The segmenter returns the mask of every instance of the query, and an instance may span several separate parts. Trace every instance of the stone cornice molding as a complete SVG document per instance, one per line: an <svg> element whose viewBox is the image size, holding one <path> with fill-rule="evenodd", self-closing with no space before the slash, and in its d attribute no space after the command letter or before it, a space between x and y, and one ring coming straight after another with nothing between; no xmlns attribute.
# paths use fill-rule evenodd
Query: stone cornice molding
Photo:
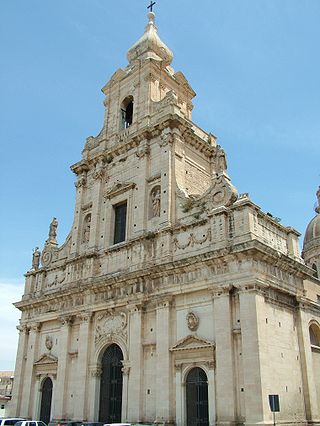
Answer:
<svg viewBox="0 0 320 426"><path fill-rule="evenodd" d="M316 315L318 318L320 315L320 305L317 303L308 299L307 299L303 296L297 296L296 300L297 302L297 308L298 308L305 312L311 313L312 315Z"/></svg>
<svg viewBox="0 0 320 426"><path fill-rule="evenodd" d="M105 301L116 297L119 304L126 294L124 288L128 288L129 294L131 291L130 286L135 286L135 293L143 294L149 296L159 290L158 285L155 289L151 286L147 288L147 284L151 280L159 281L170 278L171 287L175 285L172 281L173 276L179 277L187 271L198 270L200 264L202 269L211 268L210 273L217 275L229 274L226 261L236 261L239 255L249 260L260 260L274 269L274 265L280 268L288 269L288 273L293 275L296 279L300 280L309 276L304 274L304 270L310 270L303 265L285 256L276 256L276 251L256 240L252 240L232 246L227 246L200 254L191 255L187 258L181 258L177 260L172 260L142 269L124 274L117 274L109 276L94 276L89 279L82 279L60 288L55 293L51 292L47 294L39 294L36 298L32 298L15 303L20 310L35 309L45 305L52 306L68 297L72 300L86 289L89 294L102 295ZM269 274L267 270L258 270L258 263L251 273L262 277ZM68 310L75 313L78 308L74 302ZM274 276L270 275L270 285L274 287ZM66 263L78 262L80 258L67 260ZM117 250L127 250L128 244L117 248ZM173 233L170 228L158 234ZM144 236L135 240L137 242L142 241ZM284 290L290 293L290 287L288 286ZM275 286L280 286L280 279ZM105 294L109 287L109 294ZM164 293L166 288L161 287ZM135 244L131 241L129 246ZM124 290L119 292L120 287ZM40 315L36 312L35 316ZM57 307L56 311L61 308Z"/></svg>
<svg viewBox="0 0 320 426"><path fill-rule="evenodd" d="M208 157L212 157L216 151L216 147L212 146L208 143L209 135L201 129L194 125L192 122L177 114L167 114L166 116L161 118L161 122L155 122L150 126L134 131L134 129L129 128L130 131L125 134L120 141L118 140L115 146L114 146L104 153L99 152L98 154L89 160L82 160L72 166L71 169L75 174L79 175L90 170L98 159L103 155L103 161L109 163L116 157L129 151L139 146L141 141L154 139L163 134L160 144L162 146L173 142L173 135L170 131L167 135L163 130L168 129L174 130L180 128L182 134L184 139L184 143L194 147L200 152L204 153ZM195 131L202 133L206 140L201 138ZM110 136L111 140L117 137L118 133ZM99 142L107 142L103 137Z"/></svg>

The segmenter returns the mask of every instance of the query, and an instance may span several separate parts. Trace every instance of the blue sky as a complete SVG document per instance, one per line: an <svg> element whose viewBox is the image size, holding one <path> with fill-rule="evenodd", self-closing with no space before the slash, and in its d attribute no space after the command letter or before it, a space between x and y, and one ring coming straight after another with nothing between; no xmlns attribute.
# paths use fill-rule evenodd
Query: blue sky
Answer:
<svg viewBox="0 0 320 426"><path fill-rule="evenodd" d="M103 96L100 90L118 68L125 67L127 50L142 35L146 22L146 0L0 0L1 67L0 126L1 166L0 217L1 223L0 272L1 297L0 304L1 349L0 370L13 369L16 349L16 330L19 314L10 304L20 298L24 279L23 275L30 267L33 247L42 246L47 237L49 224L54 215L59 219L58 242L62 244L72 225L75 191L73 174L68 167L79 160L86 136L99 134L103 120ZM202 0L158 0L155 8L157 24L160 36L174 52L173 68L183 72L198 95L194 101L193 120L205 130L216 134L228 157L228 172L239 192L249 192L251 199L265 211L281 218L284 225L292 226L302 233L314 214L315 192L320 183L319 156L320 114L319 0Z"/></svg>

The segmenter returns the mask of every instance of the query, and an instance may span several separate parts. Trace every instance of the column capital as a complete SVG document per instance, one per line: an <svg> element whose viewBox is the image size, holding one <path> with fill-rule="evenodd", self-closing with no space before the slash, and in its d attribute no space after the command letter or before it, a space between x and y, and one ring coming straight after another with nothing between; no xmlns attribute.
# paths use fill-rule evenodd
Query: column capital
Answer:
<svg viewBox="0 0 320 426"><path fill-rule="evenodd" d="M78 314L77 313L77 318L79 319L81 323L89 323L91 322L93 317L93 313L89 311L85 311Z"/></svg>
<svg viewBox="0 0 320 426"><path fill-rule="evenodd" d="M25 324L21 324L16 326L16 329L21 333L29 334L30 329L30 325Z"/></svg>
<svg viewBox="0 0 320 426"><path fill-rule="evenodd" d="M127 361L123 360L122 363L123 366L121 370L123 374L124 375L128 376L130 371L131 366L130 361Z"/></svg>
<svg viewBox="0 0 320 426"><path fill-rule="evenodd" d="M100 365L93 365L95 366L90 366L89 369L91 377L97 378L101 377L102 371L102 369Z"/></svg>
<svg viewBox="0 0 320 426"><path fill-rule="evenodd" d="M66 316L61 316L60 315L59 320L61 324L61 326L71 326L73 322L73 316L69 315L64 315Z"/></svg>
<svg viewBox="0 0 320 426"><path fill-rule="evenodd" d="M156 309L159 309L168 308L172 305L173 301L173 298L171 297L165 297L162 299L157 301L156 304Z"/></svg>
<svg viewBox="0 0 320 426"><path fill-rule="evenodd" d="M211 295L212 299L216 299L220 297L224 297L229 296L232 285L230 284L226 284L228 285L222 285L217 288L212 290L211 293Z"/></svg>
<svg viewBox="0 0 320 426"><path fill-rule="evenodd" d="M143 311L144 305L143 303L138 303L140 304L131 304L127 306L127 308L131 315L132 314L137 313L141 313Z"/></svg>
<svg viewBox="0 0 320 426"><path fill-rule="evenodd" d="M36 332L40 332L42 325L42 323L40 322L35 322L37 323L32 323L30 326L30 330Z"/></svg>

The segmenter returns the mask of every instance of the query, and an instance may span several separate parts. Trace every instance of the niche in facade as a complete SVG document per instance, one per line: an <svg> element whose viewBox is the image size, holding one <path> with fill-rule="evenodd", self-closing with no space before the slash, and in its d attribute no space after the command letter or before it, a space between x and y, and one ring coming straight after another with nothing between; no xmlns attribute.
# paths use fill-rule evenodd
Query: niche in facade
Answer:
<svg viewBox="0 0 320 426"><path fill-rule="evenodd" d="M133 98L134 97L130 96L126 98L125 98L121 105L121 129L125 129L131 126L133 119Z"/></svg>
<svg viewBox="0 0 320 426"><path fill-rule="evenodd" d="M82 243L88 243L90 238L91 219L91 213L90 213L86 215L83 222Z"/></svg>
<svg viewBox="0 0 320 426"><path fill-rule="evenodd" d="M153 187L151 191L150 192L149 214L149 218L160 217L161 199L161 189L160 185L156 185L158 186Z"/></svg>

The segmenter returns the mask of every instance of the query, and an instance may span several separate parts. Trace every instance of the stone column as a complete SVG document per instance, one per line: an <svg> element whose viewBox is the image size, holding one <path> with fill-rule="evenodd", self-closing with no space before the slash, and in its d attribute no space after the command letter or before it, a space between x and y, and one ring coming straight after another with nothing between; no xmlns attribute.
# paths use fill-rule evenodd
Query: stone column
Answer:
<svg viewBox="0 0 320 426"><path fill-rule="evenodd" d="M299 307L297 326L299 347L301 361L301 365L303 384L303 391L305 403L306 419L309 423L320 423L319 408L317 399L317 395L313 365L312 355L309 332L309 316Z"/></svg>
<svg viewBox="0 0 320 426"><path fill-rule="evenodd" d="M85 312L79 315L80 321L79 336L78 353L77 374L75 380L76 383L75 388L74 411L74 416L76 419L80 419L84 421L89 420L88 413L88 409L87 405L89 392L88 391L88 360L89 354L90 334L90 330L92 314L87 312Z"/></svg>
<svg viewBox="0 0 320 426"><path fill-rule="evenodd" d="M217 400L216 415L218 423L230 424L235 421L235 376L233 358L232 324L231 321L231 307L229 291L229 287L225 287L213 294L213 302L214 322L216 346L216 386Z"/></svg>
<svg viewBox="0 0 320 426"><path fill-rule="evenodd" d="M102 371L101 367L97 365L93 365L89 367L89 372L88 395L90 395L89 401L88 414L88 418L93 421L99 421L99 406L100 386L100 382Z"/></svg>
<svg viewBox="0 0 320 426"><path fill-rule="evenodd" d="M170 354L169 350L170 346L170 300L163 300L158 304L156 314L157 333L156 338L156 349L157 353L156 362L156 422L161 423L168 422L169 425L171 420L170 411L172 400L172 376L173 374L170 367Z"/></svg>
<svg viewBox="0 0 320 426"><path fill-rule="evenodd" d="M16 326L19 331L19 337L17 353L15 368L14 377L12 396L10 407L10 416L15 417L21 416L20 410L21 404L21 400L23 391L24 383L24 375L27 349L28 345L28 340L30 327L24 325L20 326Z"/></svg>
<svg viewBox="0 0 320 426"><path fill-rule="evenodd" d="M175 365L175 374L176 396L176 425L179 426L184 426L185 423L184 418L184 402L185 396L183 391L182 374L181 369L182 371L182 367L180 364L176 364L178 365Z"/></svg>
<svg viewBox="0 0 320 426"><path fill-rule="evenodd" d="M65 399L68 362L69 343L70 337L70 329L72 322L72 317L60 317L61 325L59 336L59 353L58 358L57 379L55 393L55 397L53 411L53 418L58 419L65 419Z"/></svg>
<svg viewBox="0 0 320 426"><path fill-rule="evenodd" d="M37 350L39 336L39 332L41 328L41 323L36 323L31 325L30 330L26 358L24 377L24 381L23 385L24 387L23 392L21 396L21 416L28 418L32 418L32 404L33 400L32 397L34 390L34 382L33 365L35 361L35 354Z"/></svg>
<svg viewBox="0 0 320 426"><path fill-rule="evenodd" d="M130 329L129 334L130 337L129 344L130 375L128 384L129 386L128 393L130 397L128 401L128 419L133 422L141 422L142 417L142 388L143 356L142 333L142 314L143 316L142 306L135 305L130 307L130 314L129 325Z"/></svg>

